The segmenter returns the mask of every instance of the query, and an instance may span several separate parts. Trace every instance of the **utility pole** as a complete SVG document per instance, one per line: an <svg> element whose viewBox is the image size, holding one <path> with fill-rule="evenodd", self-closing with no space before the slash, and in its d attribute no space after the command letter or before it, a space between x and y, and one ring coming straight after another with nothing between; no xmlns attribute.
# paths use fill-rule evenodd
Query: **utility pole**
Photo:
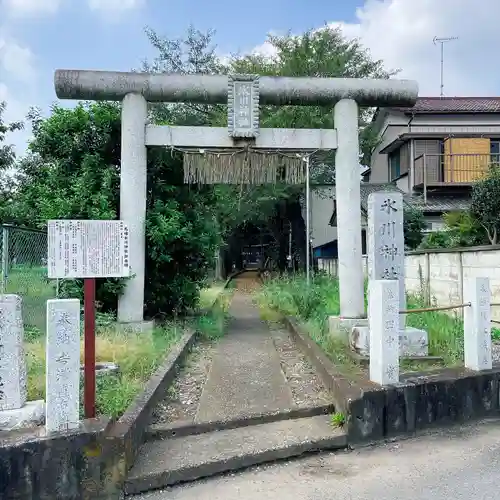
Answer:
<svg viewBox="0 0 500 500"><path fill-rule="evenodd" d="M436 45L438 43L441 45L440 50L441 54L440 67L440 97L444 97L444 44L450 41L457 40L459 37L436 37L436 35L433 39L433 43Z"/></svg>

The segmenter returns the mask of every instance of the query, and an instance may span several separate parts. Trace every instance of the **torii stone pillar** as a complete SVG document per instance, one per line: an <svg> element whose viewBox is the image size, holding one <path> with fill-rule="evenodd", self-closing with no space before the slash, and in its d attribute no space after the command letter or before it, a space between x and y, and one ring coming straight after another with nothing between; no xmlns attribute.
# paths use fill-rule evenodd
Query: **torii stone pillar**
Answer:
<svg viewBox="0 0 500 500"><path fill-rule="evenodd" d="M337 133L338 144L335 161L337 224L338 254L338 268L340 303L340 313L342 318L365 318L364 297L364 281L362 255L361 226L360 176L359 163L358 105L353 99L342 99L334 106L334 122Z"/></svg>
<svg viewBox="0 0 500 500"><path fill-rule="evenodd" d="M138 323L143 321L145 274L145 231L147 188L147 151L145 139L145 135L147 116L147 103L143 95L136 93L130 93L124 96L122 105L120 192L120 219L127 222L129 229L129 253L131 260L131 271L135 277L130 279L118 303L118 316L119 322L128 323Z"/></svg>
<svg viewBox="0 0 500 500"><path fill-rule="evenodd" d="M196 136L198 145L217 135L219 144L212 143L205 146L221 147L232 142L228 135L223 139L215 133L218 129L191 127L155 127L146 125L146 102L190 102L226 104L228 97L228 77L224 75L189 75L70 70L57 70L54 77L56 94L61 99L108 100L122 101L122 142L120 216L130 227L130 251L131 267L135 277L129 280L124 294L119 301L118 321L129 323L141 323L143 319L144 285L146 189L146 145L167 144L165 136ZM269 77L259 77L259 96L261 105L335 105L334 117L338 139L336 146L336 180L341 318L365 318L361 240L360 190L358 120L358 106L414 106L418 93L417 82L403 80ZM274 148L280 149L280 139L286 140L287 133L281 136L268 129L261 129L261 139L269 148L269 139L275 142ZM300 129L295 131L301 145L310 135L322 148L323 134L300 134ZM181 144L184 140L177 140L176 145L193 146L193 142ZM308 149L319 148L310 144ZM170 138L168 144L174 144L174 140ZM160 136L164 139L157 143Z"/></svg>

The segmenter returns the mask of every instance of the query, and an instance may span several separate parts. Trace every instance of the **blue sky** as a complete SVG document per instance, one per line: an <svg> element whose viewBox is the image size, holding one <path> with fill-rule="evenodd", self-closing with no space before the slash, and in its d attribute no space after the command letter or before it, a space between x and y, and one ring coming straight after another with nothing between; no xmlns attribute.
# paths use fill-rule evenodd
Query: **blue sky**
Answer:
<svg viewBox="0 0 500 500"><path fill-rule="evenodd" d="M25 44L36 49L39 67L50 73L56 67L67 67L127 70L138 64L141 59L154 53L144 33L144 26L150 26L159 33L172 37L182 36L191 22L198 30L216 29L216 41L221 53L250 50L255 46L261 44L269 30L285 32L289 29L299 33L307 29L320 26L324 21L337 17L346 21L354 20L355 8L364 2L360 0L348 0L333 9L334 1L317 0L315 8L311 9L309 2L286 0L252 0L250 8L236 8L244 2L225 0L210 2L200 0L150 0L141 7L122 11L115 9L97 11L90 9L84 0L66 2L54 16L19 17L12 21L11 31L21 36Z"/></svg>
<svg viewBox="0 0 500 500"><path fill-rule="evenodd" d="M150 26L159 33L171 37L182 36L190 24L201 30L216 29L216 41L220 55L241 51L266 50L262 45L268 32L282 33L288 30L298 34L308 29L321 27L325 21L342 28L346 36L359 37L375 57L383 59L388 67L403 69L400 76L419 80L422 95L437 95L439 91L439 49L431 43L434 36L460 36L459 40L446 45L445 88L447 95L500 95L500 72L497 67L498 27L500 4L499 0L405 0L253 0L248 2L224 0L203 1L199 0L0 0L0 99L8 102L7 119L22 119L30 105L38 105L47 115L51 102L56 100L53 85L53 73L55 68L129 70L140 65L142 58L152 58L155 54L144 33L144 26ZM30 133L26 130L12 138L18 151L23 151Z"/></svg>

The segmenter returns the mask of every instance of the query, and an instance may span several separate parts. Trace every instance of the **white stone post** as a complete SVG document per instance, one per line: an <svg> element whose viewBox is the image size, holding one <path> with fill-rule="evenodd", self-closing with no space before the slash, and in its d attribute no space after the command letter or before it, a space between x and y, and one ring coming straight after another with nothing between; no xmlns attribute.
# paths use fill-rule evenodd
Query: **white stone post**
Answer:
<svg viewBox="0 0 500 500"><path fill-rule="evenodd" d="M23 344L24 338L24 330L22 316L22 300L20 296L11 294L0 295L0 411L20 409L26 402L26 363Z"/></svg>
<svg viewBox="0 0 500 500"><path fill-rule="evenodd" d="M361 227L359 146L358 125L358 105L353 99L342 99L334 106L334 124L337 131L338 143L335 162L336 176L337 235L338 243L338 269L340 300L340 317L345 318L365 318L364 297L364 281L362 260Z"/></svg>
<svg viewBox="0 0 500 500"><path fill-rule="evenodd" d="M76 299L55 299L47 301L46 376L46 431L51 432L70 430L78 427L79 421L80 375L80 301Z"/></svg>
<svg viewBox="0 0 500 500"><path fill-rule="evenodd" d="M370 335L370 380L381 385L399 383L399 286L397 280L370 280L369 285L369 313Z"/></svg>
<svg viewBox="0 0 500 500"><path fill-rule="evenodd" d="M478 371L492 368L491 327L491 296L489 278L470 278L465 281L464 286L464 302L470 302L471 306L464 309L464 355L465 367L469 369Z"/></svg>
<svg viewBox="0 0 500 500"><path fill-rule="evenodd" d="M122 104L121 161L120 184L120 219L127 223L129 230L130 260L131 274L135 276L128 280L123 293L118 302L118 321L122 323L138 323L143 322L145 274L145 228L147 184L147 153L145 143L145 129L147 118L147 102L141 94L129 93L124 98Z"/></svg>

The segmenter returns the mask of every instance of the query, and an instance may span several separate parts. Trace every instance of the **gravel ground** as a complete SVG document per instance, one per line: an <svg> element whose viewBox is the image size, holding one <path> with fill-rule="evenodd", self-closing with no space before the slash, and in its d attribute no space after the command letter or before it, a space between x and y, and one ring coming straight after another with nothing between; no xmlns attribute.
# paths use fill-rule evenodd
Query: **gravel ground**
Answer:
<svg viewBox="0 0 500 500"><path fill-rule="evenodd" d="M168 393L167 397L159 403L153 412L151 422L153 424L166 423L170 423L178 421L194 421L203 389L208 373L215 347L215 343L209 342L204 342L195 346L187 359L186 363L180 372Z"/></svg>
<svg viewBox="0 0 500 500"><path fill-rule="evenodd" d="M331 397L314 369L305 356L290 338L288 332L278 325L269 323L275 347L280 357L281 366L292 392L294 400L298 407L308 407L331 404Z"/></svg>

